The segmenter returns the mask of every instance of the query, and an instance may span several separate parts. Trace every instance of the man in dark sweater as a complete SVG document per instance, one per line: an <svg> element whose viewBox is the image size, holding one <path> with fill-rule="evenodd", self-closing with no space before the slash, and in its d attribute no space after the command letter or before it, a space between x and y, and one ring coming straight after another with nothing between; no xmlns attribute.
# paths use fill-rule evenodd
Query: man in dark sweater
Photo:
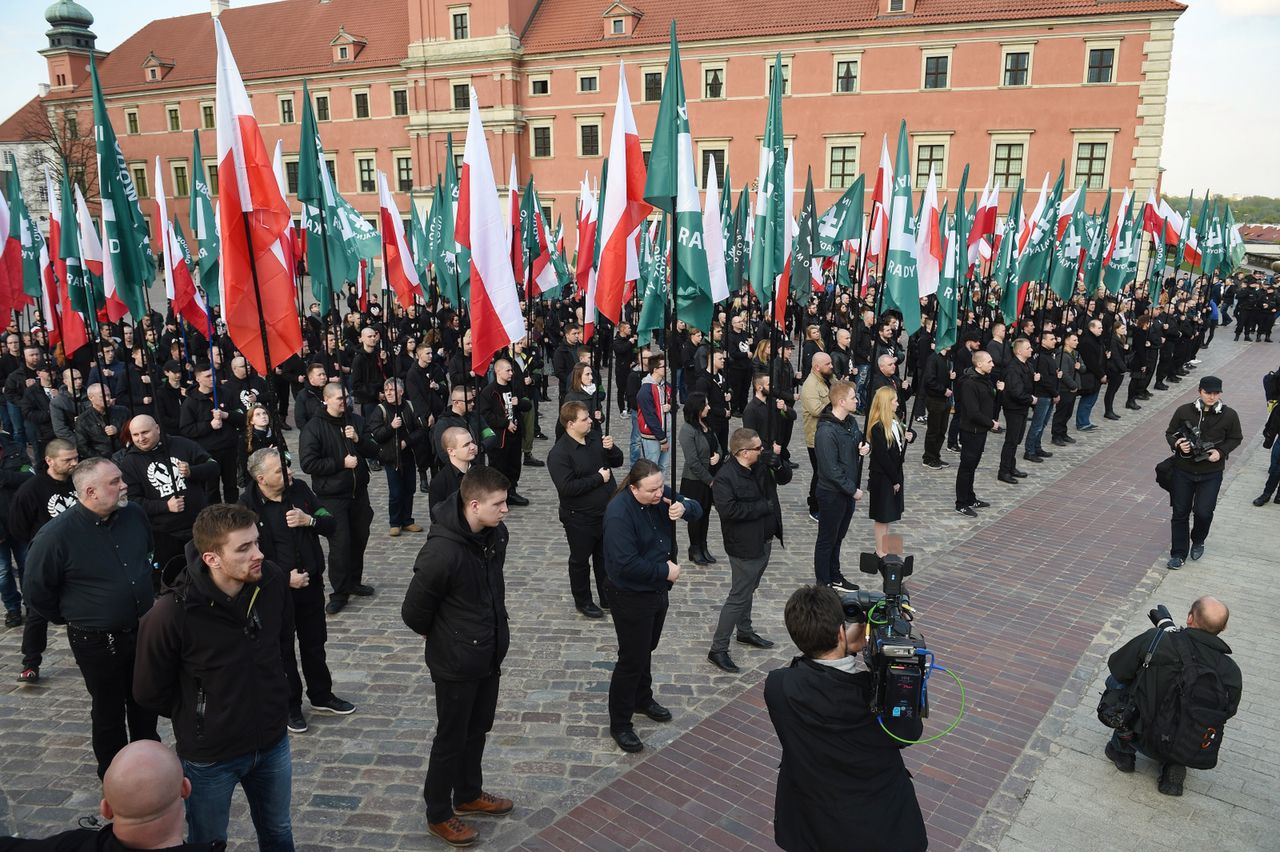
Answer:
<svg viewBox="0 0 1280 852"><path fill-rule="evenodd" d="M1029 410L1036 400L1032 393L1033 375L1030 363L1032 348L1027 338L1018 338L1011 346L1011 357L1003 371L1004 387L1000 397L1005 417L1005 434L1001 450L998 480L1007 484L1016 484L1028 475L1016 467L1017 451L1025 432ZM1034 460L1039 463L1040 457L1035 455Z"/></svg>
<svg viewBox="0 0 1280 852"><path fill-rule="evenodd" d="M195 368L196 387L189 391L180 411L180 435L196 442L217 462L221 475L206 483L208 503L233 502L237 499L236 476L236 462L238 429L244 426L243 417L236 417L232 412L232 407L221 397L215 399L213 370L208 363L199 363Z"/></svg>
<svg viewBox="0 0 1280 852"><path fill-rule="evenodd" d="M972 354L972 366L966 370L958 384L956 417L960 434L961 455L955 486L957 512L968 517L976 517L976 509L989 507L989 503L977 498L973 486L974 478L984 450L988 432L997 425L995 410L995 397L997 390L1002 390L1005 383L999 382L994 388L990 382L989 377L994 365L991 355L984 350L978 350Z"/></svg>
<svg viewBox="0 0 1280 852"><path fill-rule="evenodd" d="M112 403L102 384L89 384L85 392L90 406L77 418L75 430L77 447L81 458L110 457L123 448L129 413L127 409Z"/></svg>
<svg viewBox="0 0 1280 852"><path fill-rule="evenodd" d="M494 380L481 391L476 401L475 412L492 434L486 434L486 448L488 464L504 474L510 482L509 503L514 506L527 506L530 502L517 491L522 465L521 421L519 414L521 406L532 406L530 401L520 399L513 383L514 372L511 362L505 358L498 358L493 365Z"/></svg>
<svg viewBox="0 0 1280 852"><path fill-rule="evenodd" d="M570 402L561 407L559 420L565 432L547 456L548 470L560 500L559 517L564 528L569 548L568 568L570 587L577 610L589 618L602 618L609 605L606 593L607 579L604 563L604 511L615 490L612 468L622 464L623 455L611 436L598 437L592 430L592 418L584 403ZM590 579L593 570L600 607L592 599Z"/></svg>
<svg viewBox="0 0 1280 852"><path fill-rule="evenodd" d="M1193 561L1202 556L1212 520L1227 458L1243 441L1238 413L1221 402L1222 380L1214 376L1204 376L1199 381L1199 399L1179 406L1171 416L1165 437L1174 454L1171 495L1172 515L1172 542L1167 568L1179 569L1189 554Z"/></svg>
<svg viewBox="0 0 1280 852"><path fill-rule="evenodd" d="M452 426L445 429L441 437L445 462L438 472L432 477L428 491L429 513L434 520L434 509L459 489L462 479L475 461L478 454L478 446L471 432L462 426Z"/></svg>

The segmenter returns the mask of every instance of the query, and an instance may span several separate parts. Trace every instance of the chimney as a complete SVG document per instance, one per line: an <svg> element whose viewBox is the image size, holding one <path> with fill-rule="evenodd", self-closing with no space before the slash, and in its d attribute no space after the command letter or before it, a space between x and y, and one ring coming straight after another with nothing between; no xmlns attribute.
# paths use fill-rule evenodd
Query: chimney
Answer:
<svg viewBox="0 0 1280 852"><path fill-rule="evenodd" d="M211 6L211 16L215 18L219 17L220 13L230 8L230 0L210 0Z"/></svg>
<svg viewBox="0 0 1280 852"><path fill-rule="evenodd" d="M46 97L50 93L51 87L48 83L38 83L37 86L38 94L40 98Z"/></svg>

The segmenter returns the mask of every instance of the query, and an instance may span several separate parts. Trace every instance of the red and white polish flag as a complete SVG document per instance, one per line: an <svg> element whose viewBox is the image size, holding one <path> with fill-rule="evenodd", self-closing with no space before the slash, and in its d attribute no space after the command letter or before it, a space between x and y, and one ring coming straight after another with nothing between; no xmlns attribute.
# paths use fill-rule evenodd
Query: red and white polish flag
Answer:
<svg viewBox="0 0 1280 852"><path fill-rule="evenodd" d="M416 268L413 263L399 212L388 186L385 173L378 169L377 175L380 209L380 218L387 279L401 307L407 310L415 301L415 295L421 292L421 284Z"/></svg>
<svg viewBox="0 0 1280 852"><path fill-rule="evenodd" d="M644 199L646 172L637 129L627 88L624 65L620 62L618 92L612 126L609 158L601 227L601 249L597 275L597 291L595 303L597 310L615 324L619 321L627 283L639 279L638 240L639 229L653 208Z"/></svg>

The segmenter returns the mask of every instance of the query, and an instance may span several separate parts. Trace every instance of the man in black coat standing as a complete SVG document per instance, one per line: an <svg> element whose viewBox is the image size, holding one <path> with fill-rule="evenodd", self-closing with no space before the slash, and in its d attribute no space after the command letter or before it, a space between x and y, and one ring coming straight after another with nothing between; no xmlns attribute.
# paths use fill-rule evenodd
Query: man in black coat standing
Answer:
<svg viewBox="0 0 1280 852"><path fill-rule="evenodd" d="M486 737L495 719L502 663L510 644L503 572L509 532L502 521L507 512L508 480L493 468L475 467L466 474L457 493L439 507L425 543L415 561L413 575L402 606L402 619L411 630L425 637L425 660L435 687L437 722L424 788L429 832L456 846L473 844L479 833L459 817L470 815L502 816L513 811L513 802L483 790L482 762Z"/></svg>
<svg viewBox="0 0 1280 852"><path fill-rule="evenodd" d="M957 419L960 436L961 455L955 486L957 512L970 517L976 517L975 509L989 507L990 503L977 499L973 486L974 478L984 450L988 432L998 424L995 418L995 392L1004 388L1003 381L992 387L989 379L994 363L989 353L979 349L972 355L972 365L961 378L957 391Z"/></svg>
<svg viewBox="0 0 1280 852"><path fill-rule="evenodd" d="M234 502L238 495L236 487L236 461L238 428L244 425L243 416L234 415L225 399L214 397L214 376L210 364L202 362L195 367L196 387L189 391L180 411L180 434L200 444L218 464L222 476L206 484L208 503Z"/></svg>
<svg viewBox="0 0 1280 852"><path fill-rule="evenodd" d="M1013 342L1011 349L1012 356L1003 371L1003 387L1000 398L1005 417L1005 432L998 473L998 481L1008 484L1016 484L1028 475L1016 467L1017 452L1025 433L1029 409L1036 403L1036 397L1032 394L1033 374L1031 365L1032 347L1030 341L1025 338L1019 338Z"/></svg>
<svg viewBox="0 0 1280 852"><path fill-rule="evenodd" d="M791 595L784 610L788 634L802 653L788 667L770 672L764 688L765 703L783 749L775 795L774 840L784 850L866 849L918 852L928 847L926 829L912 782L901 757L902 744L883 729L869 706L871 677L859 655L866 641L862 624L846 624L839 594L826 586L803 586ZM920 739L923 722L918 718L886 720L885 724L895 737L908 741Z"/></svg>
<svg viewBox="0 0 1280 852"><path fill-rule="evenodd" d="M516 491L520 477L522 462L521 419L519 414L523 406L531 406L530 399L521 400L513 383L514 371L511 362L505 358L499 358L493 364L494 380L478 394L474 412L492 432L492 437L486 441L487 458L490 465L503 473L512 484L508 500L513 506L527 506L529 501Z"/></svg>

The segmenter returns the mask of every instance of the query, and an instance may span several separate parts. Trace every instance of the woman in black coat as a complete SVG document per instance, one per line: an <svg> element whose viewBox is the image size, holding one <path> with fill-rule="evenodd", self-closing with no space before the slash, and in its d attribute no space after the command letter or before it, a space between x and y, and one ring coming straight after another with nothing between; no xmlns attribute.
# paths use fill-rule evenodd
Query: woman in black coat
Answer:
<svg viewBox="0 0 1280 852"><path fill-rule="evenodd" d="M595 383L593 370L590 364L578 363L573 368L570 379L570 386L561 405L570 402L579 402L585 405L592 420L592 430L599 438L603 433L603 394ZM564 433L564 429L557 416L555 428L555 439L557 442Z"/></svg>
<svg viewBox="0 0 1280 852"><path fill-rule="evenodd" d="M716 432L705 422L712 408L706 395L695 391L689 395L684 408L684 422L678 436L680 452L683 463L680 490L686 497L697 500L703 510L702 518L689 522L689 559L698 566L717 562L707 549L709 515L712 504L712 483L722 457L722 450Z"/></svg>
<svg viewBox="0 0 1280 852"><path fill-rule="evenodd" d="M877 391L871 403L868 438L871 447L869 470L869 514L874 522L875 552L881 556L885 556L884 539L890 532L890 524L901 519L904 509L904 482L903 465L906 445L914 440L915 434L904 426L896 417L897 395L894 388L886 386Z"/></svg>

